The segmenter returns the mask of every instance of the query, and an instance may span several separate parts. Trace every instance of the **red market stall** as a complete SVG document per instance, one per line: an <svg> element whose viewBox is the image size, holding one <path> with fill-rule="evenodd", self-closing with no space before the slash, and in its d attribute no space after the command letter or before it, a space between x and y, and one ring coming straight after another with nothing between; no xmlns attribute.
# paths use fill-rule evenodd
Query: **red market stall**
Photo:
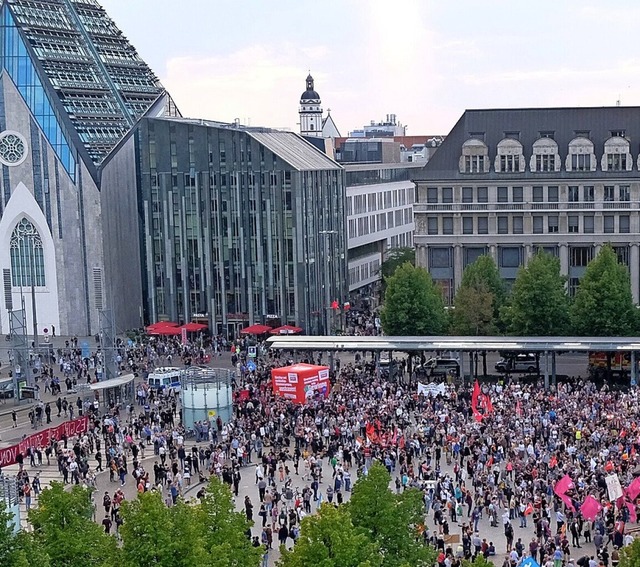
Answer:
<svg viewBox="0 0 640 567"><path fill-rule="evenodd" d="M272 372L272 383L274 394L281 397L292 400L297 403L304 403L308 397L309 399L319 392L324 398L328 396L330 389L329 372L329 368L325 366L321 366L299 363L291 366L273 369Z"/></svg>

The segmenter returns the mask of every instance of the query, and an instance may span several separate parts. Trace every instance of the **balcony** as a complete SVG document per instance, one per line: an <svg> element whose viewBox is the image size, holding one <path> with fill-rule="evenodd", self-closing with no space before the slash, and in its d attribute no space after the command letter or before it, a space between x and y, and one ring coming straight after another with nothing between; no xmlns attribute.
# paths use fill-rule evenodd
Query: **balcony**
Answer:
<svg viewBox="0 0 640 567"><path fill-rule="evenodd" d="M640 201L588 201L586 202L537 202L531 203L527 202L519 203L507 202L471 203L415 203L413 207L415 213L447 212L468 212L466 213L493 211L530 212L560 211L601 210L640 210Z"/></svg>

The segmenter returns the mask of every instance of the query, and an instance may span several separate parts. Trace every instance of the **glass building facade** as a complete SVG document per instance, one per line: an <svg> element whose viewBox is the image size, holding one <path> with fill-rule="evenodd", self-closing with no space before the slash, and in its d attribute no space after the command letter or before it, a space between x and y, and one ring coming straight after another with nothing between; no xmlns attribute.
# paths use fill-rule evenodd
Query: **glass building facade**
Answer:
<svg viewBox="0 0 640 567"><path fill-rule="evenodd" d="M205 316L213 330L233 335L249 324L271 320L302 326L307 332L318 334L333 331L330 308L333 300L346 301L344 206L343 168L295 134L239 128L221 124L167 119L145 119L140 124L136 136L141 185L139 206L143 221L145 248L141 255L145 263L144 294L147 299L146 320L170 319L186 321Z"/></svg>

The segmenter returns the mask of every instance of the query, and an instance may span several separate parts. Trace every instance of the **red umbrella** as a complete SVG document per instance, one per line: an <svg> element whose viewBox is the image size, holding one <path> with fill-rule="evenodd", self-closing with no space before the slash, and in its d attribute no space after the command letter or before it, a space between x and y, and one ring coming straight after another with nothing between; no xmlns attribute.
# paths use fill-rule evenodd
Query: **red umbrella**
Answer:
<svg viewBox="0 0 640 567"><path fill-rule="evenodd" d="M196 332L201 331L208 328L208 325L199 323L191 322L189 322L189 323L182 325L181 329L184 329L189 332Z"/></svg>
<svg viewBox="0 0 640 567"><path fill-rule="evenodd" d="M280 327L275 328L270 331L270 334L278 335L295 334L301 333L304 329L294 326L289 325L285 325Z"/></svg>
<svg viewBox="0 0 640 567"><path fill-rule="evenodd" d="M174 336L181 335L181 329L177 327L164 326L162 327L158 327L149 331L149 334L156 335L164 335L168 336L172 335Z"/></svg>
<svg viewBox="0 0 640 567"><path fill-rule="evenodd" d="M151 332L152 331L165 328L178 327L178 324L173 322L167 321L162 321L151 324L146 329L146 330Z"/></svg>
<svg viewBox="0 0 640 567"><path fill-rule="evenodd" d="M265 325L255 324L239 331L242 334L248 334L259 335L264 334L270 331L271 327Z"/></svg>

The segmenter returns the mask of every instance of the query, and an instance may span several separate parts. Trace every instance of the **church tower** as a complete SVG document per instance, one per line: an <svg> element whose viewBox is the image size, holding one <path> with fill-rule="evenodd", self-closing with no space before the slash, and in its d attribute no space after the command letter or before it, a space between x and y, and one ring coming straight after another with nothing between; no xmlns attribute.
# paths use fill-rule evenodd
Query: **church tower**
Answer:
<svg viewBox="0 0 640 567"><path fill-rule="evenodd" d="M320 96L314 89L314 78L309 74L306 79L306 91L301 95L299 112L300 120L300 135L307 136L322 137L323 123L322 110Z"/></svg>

